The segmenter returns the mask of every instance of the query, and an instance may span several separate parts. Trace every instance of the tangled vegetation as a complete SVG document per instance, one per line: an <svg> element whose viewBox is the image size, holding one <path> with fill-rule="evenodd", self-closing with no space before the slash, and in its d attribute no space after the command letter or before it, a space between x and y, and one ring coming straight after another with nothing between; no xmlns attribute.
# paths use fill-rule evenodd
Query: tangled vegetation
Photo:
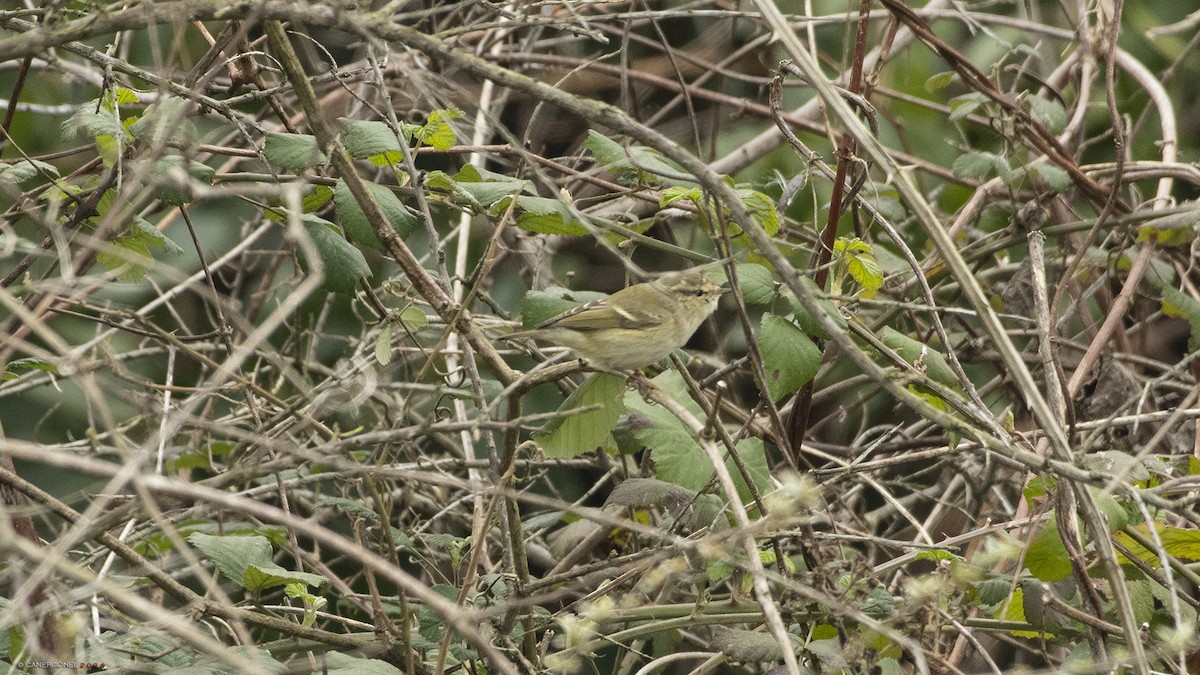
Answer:
<svg viewBox="0 0 1200 675"><path fill-rule="evenodd" d="M230 0L65 1L0 11L0 372L0 658L11 671L441 673L803 673L1198 672L1200 520L1193 503L1200 471L1200 271L1196 270L1197 96L1196 16L1171 3L1057 2L478 2ZM664 271L698 267L731 290L683 351L639 373L614 373L507 334Z"/></svg>

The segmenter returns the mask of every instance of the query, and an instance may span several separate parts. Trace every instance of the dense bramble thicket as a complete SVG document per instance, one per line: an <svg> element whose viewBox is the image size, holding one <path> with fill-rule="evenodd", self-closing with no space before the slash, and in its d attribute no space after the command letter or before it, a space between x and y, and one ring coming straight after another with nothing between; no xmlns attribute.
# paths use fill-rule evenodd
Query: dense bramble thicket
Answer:
<svg viewBox="0 0 1200 675"><path fill-rule="evenodd" d="M634 673L667 672L1196 672L1200 523L1193 505L1200 454L1195 353L1200 344L1196 187L1196 17L1171 3L738 2L398 2L179 0L128 4L73 0L0 12L0 462L0 659L25 671L51 662L121 672ZM685 350L639 374L605 372L502 335L662 271L700 265L732 290Z"/></svg>

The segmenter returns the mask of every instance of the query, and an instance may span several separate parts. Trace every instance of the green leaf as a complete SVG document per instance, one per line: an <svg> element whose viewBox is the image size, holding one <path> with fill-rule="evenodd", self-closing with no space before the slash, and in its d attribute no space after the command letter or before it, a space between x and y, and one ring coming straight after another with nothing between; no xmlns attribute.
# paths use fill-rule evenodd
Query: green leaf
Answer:
<svg viewBox="0 0 1200 675"><path fill-rule="evenodd" d="M177 154L167 154L157 159L151 168L147 169L142 161L135 163L136 170L143 172L146 181L153 186L153 193L156 198L169 205L179 206L193 201L191 186L193 180L208 185L212 184L215 173L214 169L202 163L191 160Z"/></svg>
<svg viewBox="0 0 1200 675"><path fill-rule="evenodd" d="M879 195L869 195L863 198L869 204L877 211L879 216L891 223L896 223L904 219L907 215L907 211L901 202L894 197Z"/></svg>
<svg viewBox="0 0 1200 675"><path fill-rule="evenodd" d="M314 213L323 207L329 200L333 198L334 192L333 188L323 185L313 185L311 191L302 197L301 204L303 213Z"/></svg>
<svg viewBox="0 0 1200 675"><path fill-rule="evenodd" d="M97 252L96 259L104 268L115 274L119 280L130 283L135 283L141 281L153 265L154 261L146 244L134 238L118 238L101 246Z"/></svg>
<svg viewBox="0 0 1200 675"><path fill-rule="evenodd" d="M35 177L46 174L56 178L60 175L57 167L44 161L23 159L10 163L0 162L0 183L8 183L19 185Z"/></svg>
<svg viewBox="0 0 1200 675"><path fill-rule="evenodd" d="M366 159L381 155L388 155L392 153L398 158L402 152L402 148L395 132L385 122L370 120L358 120L347 118L339 118L343 143L351 156L357 159Z"/></svg>
<svg viewBox="0 0 1200 675"><path fill-rule="evenodd" d="M746 303L753 305L767 304L773 301L778 295L772 271L761 265L752 263L738 263L737 268L739 290Z"/></svg>
<svg viewBox="0 0 1200 675"><path fill-rule="evenodd" d="M183 249L173 242L147 221L140 217L135 217L128 233L124 238L144 244L149 247L161 249L166 253L172 255L179 255L183 253Z"/></svg>
<svg viewBox="0 0 1200 675"><path fill-rule="evenodd" d="M763 314L758 345L762 358L768 397L775 402L803 386L813 378L819 370L822 360L821 351L806 334L789 321L773 314Z"/></svg>
<svg viewBox="0 0 1200 675"><path fill-rule="evenodd" d="M611 172L616 173L615 169L622 169L628 167L628 160L623 146L605 135L593 130L589 130L586 139L581 143L582 147L592 152L598 163Z"/></svg>
<svg viewBox="0 0 1200 675"><path fill-rule="evenodd" d="M1032 575L1040 580L1050 583L1055 583L1071 576L1071 566L1066 548L1058 531L1054 511L1051 510L1043 527L1029 543L1024 556L1025 565Z"/></svg>
<svg viewBox="0 0 1200 675"><path fill-rule="evenodd" d="M767 195L759 191L750 189L737 189L736 192L743 205L770 237L778 232L780 225L780 221L774 205L774 201Z"/></svg>
<svg viewBox="0 0 1200 675"><path fill-rule="evenodd" d="M763 442L761 438L746 438L735 444L735 449L743 465L746 469L750 479L759 495L769 492L773 488L772 477ZM738 469L732 457L726 459L726 469L732 476L738 491L739 498L744 504L753 501L753 493L742 474Z"/></svg>
<svg viewBox="0 0 1200 675"><path fill-rule="evenodd" d="M1042 162L1029 167L1029 170L1040 177L1049 187L1058 192L1062 192L1066 190L1071 186L1072 182L1071 178L1068 172L1060 167L1046 162Z"/></svg>
<svg viewBox="0 0 1200 675"><path fill-rule="evenodd" d="M413 130L412 137L438 150L443 151L449 150L457 141L457 136L452 127L446 121L462 117L462 112L454 108L432 111L424 125Z"/></svg>
<svg viewBox="0 0 1200 675"><path fill-rule="evenodd" d="M402 671L387 662L376 659L368 659L351 656L338 652L329 651L324 654L324 658L328 666L325 672L329 675L402 675Z"/></svg>
<svg viewBox="0 0 1200 675"><path fill-rule="evenodd" d="M839 237L835 240L834 247L835 257L840 259L853 279L864 289L863 297L868 298L874 296L883 285L883 273L870 244L856 237L852 238Z"/></svg>
<svg viewBox="0 0 1200 675"><path fill-rule="evenodd" d="M214 536L194 531L187 539L189 543L207 556L227 579L244 587L246 570L251 565L263 565L272 564L272 549L269 541L264 537L258 535L246 536Z"/></svg>
<svg viewBox="0 0 1200 675"><path fill-rule="evenodd" d="M900 333L891 327L885 327L879 334L885 345L894 351L904 360L913 365L915 369L926 374L930 379L953 389L960 390L961 386L945 358L939 351L931 348L927 344Z"/></svg>
<svg viewBox="0 0 1200 675"><path fill-rule="evenodd" d="M635 478L625 479L613 489L605 501L605 506L618 505L638 508L665 507L672 511L685 505L695 497L695 493L672 483L652 478Z"/></svg>
<svg viewBox="0 0 1200 675"><path fill-rule="evenodd" d="M703 192L699 187L673 186L664 189L660 197L660 207L666 207L678 201L689 201L698 205L703 198Z"/></svg>
<svg viewBox="0 0 1200 675"><path fill-rule="evenodd" d="M540 234L581 236L589 233L566 205L557 199L546 198L526 195L516 197L519 213L515 223L523 229ZM511 197L505 197L493 205L489 211L494 215L498 215L507 210Z"/></svg>
<svg viewBox="0 0 1200 675"><path fill-rule="evenodd" d="M775 637L767 632L717 626L712 629L712 644L715 649L732 660L749 663L758 662L772 662L780 660L784 653ZM790 635L793 642L792 648L794 653L798 647L799 638Z"/></svg>
<svg viewBox="0 0 1200 675"><path fill-rule="evenodd" d="M1058 101L1031 95L1025 99L1029 106L1031 115L1040 122L1051 134L1058 134L1065 128L1067 117L1065 109Z"/></svg>
<svg viewBox="0 0 1200 675"><path fill-rule="evenodd" d="M1197 231L1200 226L1200 209L1194 201L1187 210L1172 214L1151 219L1142 224L1138 229L1137 243L1143 243L1153 238L1157 244L1165 246L1176 246L1191 243L1196 237Z"/></svg>
<svg viewBox="0 0 1200 675"><path fill-rule="evenodd" d="M1151 541L1155 541L1150 529L1152 525L1165 552L1176 559L1188 561L1200 561L1200 530L1170 526L1157 522L1143 522L1131 527ZM1116 540L1127 547L1135 556L1154 567L1158 567L1161 561L1157 552L1146 548L1124 532L1120 532L1115 535Z"/></svg>
<svg viewBox="0 0 1200 675"><path fill-rule="evenodd" d="M297 171L324 164L329 159L321 150L314 135L306 134L280 133L268 133L265 139L263 151L266 158L272 164L291 171Z"/></svg>
<svg viewBox="0 0 1200 675"><path fill-rule="evenodd" d="M414 305L409 305L402 310L399 315L399 319L403 326L411 333L416 333L423 329L429 324L429 320L425 313L418 307Z"/></svg>
<svg viewBox="0 0 1200 675"><path fill-rule="evenodd" d="M36 357L29 357L11 361L5 365L1 379L6 381L18 379L21 374L34 371L43 371L57 374L58 370L57 365Z"/></svg>
<svg viewBox="0 0 1200 675"><path fill-rule="evenodd" d="M69 140L81 135L89 137L94 139L103 136L126 139L130 138L129 133L122 124L117 114L111 109L100 105L97 111L97 100L92 100L80 107L81 108L62 123L61 128L64 139Z"/></svg>
<svg viewBox="0 0 1200 675"><path fill-rule="evenodd" d="M648 402L635 392L625 392L625 405L629 412L629 429L636 441L649 450L658 478L695 492L701 490L713 475L714 467L690 430L673 414L662 406ZM671 369L652 379L653 384L703 421L704 416L699 407L690 397L680 375Z"/></svg>
<svg viewBox="0 0 1200 675"><path fill-rule="evenodd" d="M631 146L627 148L621 144L594 130L589 130L587 139L582 143L583 147L591 151L601 165L615 176L622 185L657 185L662 183L665 177L677 174L681 171L666 161L657 151L643 146Z"/></svg>
<svg viewBox="0 0 1200 675"><path fill-rule="evenodd" d="M440 171L429 172L425 184L432 189L447 192L455 203L480 211L486 210L501 199L523 193L532 193L536 191L531 181L515 179L487 171L482 172L472 165L466 165L453 178Z"/></svg>
<svg viewBox="0 0 1200 675"><path fill-rule="evenodd" d="M530 291L521 301L522 324L524 328L531 328L559 315L584 303L605 298L606 294L589 291L574 291L560 287L551 287L543 290Z"/></svg>
<svg viewBox="0 0 1200 675"><path fill-rule="evenodd" d="M311 586L319 586L327 581L325 577L315 574L287 570L272 561L264 563L252 563L247 565L243 575L242 586L251 591L259 591L274 587L297 583L305 584Z"/></svg>
<svg viewBox="0 0 1200 675"><path fill-rule="evenodd" d="M962 154L955 159L952 166L953 175L963 178L982 180L994 175L1009 180L1011 170L1006 159L994 153L979 151L970 151Z"/></svg>
<svg viewBox="0 0 1200 675"><path fill-rule="evenodd" d="M344 180L338 179L334 191L334 202L340 223L352 240L356 243L384 253L385 249L376 235L368 218ZM418 215L402 203L397 195L389 187L370 182L363 183L374 197L385 217L400 238L405 239L411 235L419 223Z"/></svg>
<svg viewBox="0 0 1200 675"><path fill-rule="evenodd" d="M594 373L558 408L561 416L554 419L534 437L548 458L568 458L613 445L610 439L612 430L625 410L622 395L626 384L622 378L604 373Z"/></svg>
<svg viewBox="0 0 1200 675"><path fill-rule="evenodd" d="M831 337L815 317L808 312L790 290L784 290L783 294L789 303L795 316L796 322L807 335L821 339L827 339ZM840 330L844 331L848 329L848 322L830 299L823 297L823 292L810 277L799 277L799 283L815 296L817 304L823 309L825 314L833 320Z"/></svg>
<svg viewBox="0 0 1200 675"><path fill-rule="evenodd" d="M303 226L310 236L324 267L324 287L330 291L346 294L353 294L356 290L359 279L371 277L371 271L362 253L347 241L333 223L309 214L302 214L300 218ZM302 254L308 256L301 248Z"/></svg>
<svg viewBox="0 0 1200 675"><path fill-rule="evenodd" d="M949 102L951 110L949 117L949 121L959 121L964 119L989 100L984 94L976 92L971 93L952 98Z"/></svg>
<svg viewBox="0 0 1200 675"><path fill-rule="evenodd" d="M1188 343L1188 351L1192 352L1200 349L1200 301L1170 286L1164 285L1160 291L1162 299L1161 304L1163 313L1167 316L1186 319L1190 326L1190 335Z"/></svg>
<svg viewBox="0 0 1200 675"><path fill-rule="evenodd" d="M943 89L951 84L958 79L957 74L951 71L945 71L934 74L927 79L924 84L925 90L932 93Z"/></svg>
<svg viewBox="0 0 1200 675"><path fill-rule="evenodd" d="M375 357L380 366L387 366L392 361L392 322L386 322L377 338L375 348Z"/></svg>
<svg viewBox="0 0 1200 675"><path fill-rule="evenodd" d="M140 140L154 144L170 141L183 144L190 144L196 136L196 127L186 116L189 103L185 98L172 96L160 100L147 108L144 114L129 127L129 132Z"/></svg>

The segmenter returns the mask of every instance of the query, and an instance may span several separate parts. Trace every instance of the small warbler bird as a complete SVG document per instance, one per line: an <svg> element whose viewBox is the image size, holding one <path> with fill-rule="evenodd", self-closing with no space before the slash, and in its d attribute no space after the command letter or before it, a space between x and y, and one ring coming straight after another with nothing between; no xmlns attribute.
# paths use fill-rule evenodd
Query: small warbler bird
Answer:
<svg viewBox="0 0 1200 675"><path fill-rule="evenodd" d="M666 274L652 281L632 285L605 298L584 304L537 325L534 329L510 334L503 339L536 338L569 348L581 357L601 367L616 370L634 370L658 362L685 344L702 323L715 311L719 297L728 291L695 269Z"/></svg>

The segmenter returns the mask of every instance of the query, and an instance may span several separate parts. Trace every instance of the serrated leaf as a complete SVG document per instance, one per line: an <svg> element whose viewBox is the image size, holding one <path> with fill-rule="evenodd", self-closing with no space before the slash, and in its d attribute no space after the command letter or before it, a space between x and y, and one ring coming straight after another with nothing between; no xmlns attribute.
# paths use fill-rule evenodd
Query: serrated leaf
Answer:
<svg viewBox="0 0 1200 675"><path fill-rule="evenodd" d="M1160 291L1162 299L1161 305L1164 314L1168 316L1186 319L1190 326L1190 335L1188 343L1188 351L1192 352L1200 349L1200 302L1188 295L1183 293L1172 286L1164 285Z"/></svg>
<svg viewBox="0 0 1200 675"><path fill-rule="evenodd" d="M297 171L316 166L322 165L329 160L324 152L320 149L316 137L310 134L276 133L268 133L265 138L263 151L264 155L271 164L292 171Z"/></svg>
<svg viewBox="0 0 1200 675"><path fill-rule="evenodd" d="M2 379L6 381L19 378L21 374L34 371L43 371L57 374L58 370L57 365L36 357L28 357L11 361L4 366Z"/></svg>
<svg viewBox="0 0 1200 675"><path fill-rule="evenodd" d="M631 146L627 148L621 144L594 130L589 130L588 137L582 144L584 148L590 150L602 166L611 173L624 185L656 185L661 183L664 177L679 173L679 169L664 160L657 151L643 146Z"/></svg>
<svg viewBox="0 0 1200 675"><path fill-rule="evenodd" d="M806 334L789 321L773 314L763 314L758 344L762 358L768 397L773 401L777 401L808 383L816 374L820 367L822 359L821 351Z"/></svg>
<svg viewBox="0 0 1200 675"><path fill-rule="evenodd" d="M126 139L130 137L129 133L121 123L116 113L110 108L100 106L98 111L96 101L92 100L82 106L79 110L64 121L61 126L63 137L68 140L80 135L84 135L93 139L103 136Z"/></svg>
<svg viewBox="0 0 1200 675"><path fill-rule="evenodd" d="M333 198L334 192L333 188L326 185L313 185L312 190L304 195L301 200L302 213L314 213L323 207L329 200Z"/></svg>
<svg viewBox="0 0 1200 675"><path fill-rule="evenodd" d="M524 328L531 328L587 302L601 299L608 296L602 293L587 291L574 291L559 287L551 287L546 289L530 291L521 301L522 324Z"/></svg>
<svg viewBox="0 0 1200 675"><path fill-rule="evenodd" d="M949 102L951 112L948 118L951 121L959 121L964 119L989 100L986 96L977 92L967 94L952 98Z"/></svg>
<svg viewBox="0 0 1200 675"><path fill-rule="evenodd" d="M371 277L371 270L362 254L342 236L339 230L330 222L309 214L302 214L299 219L311 238L324 267L324 287L330 291L346 294L353 294L356 290L359 279ZM301 248L302 255L307 255Z"/></svg>
<svg viewBox="0 0 1200 675"><path fill-rule="evenodd" d="M981 180L995 175L1007 180L1012 172L1006 159L994 153L979 151L971 151L958 156L953 162L952 171L956 177Z"/></svg>
<svg viewBox="0 0 1200 675"><path fill-rule="evenodd" d="M342 141L350 155L357 159L366 159L379 155L385 155L389 153L402 154L402 149L395 132L384 122L372 120L358 120L347 118L339 118Z"/></svg>
<svg viewBox="0 0 1200 675"><path fill-rule="evenodd" d="M167 154L157 159L151 168L146 169L144 163L136 163L137 170L144 172L146 179L153 187L153 195L161 201L172 206L180 206L193 200L191 185L193 181L208 185L212 184L216 171L211 167L176 154Z"/></svg>
<svg viewBox="0 0 1200 675"><path fill-rule="evenodd" d="M834 253L841 256L851 277L864 289L863 297L872 297L883 286L883 273L870 244L856 237L851 238L839 237L834 244Z"/></svg>
<svg viewBox="0 0 1200 675"><path fill-rule="evenodd" d="M735 450L754 485L755 491L751 490L741 472L737 467L732 457L726 460L726 468L731 475L737 488L739 498L744 504L753 501L754 491L761 495L772 489L772 480L770 468L762 439L753 437L744 439L735 445Z"/></svg>
<svg viewBox="0 0 1200 675"><path fill-rule="evenodd" d="M139 93L131 89L123 87L117 87L114 93L114 98L117 103L122 104L136 103L141 101Z"/></svg>
<svg viewBox="0 0 1200 675"><path fill-rule="evenodd" d="M323 655L327 665L325 672L329 675L402 675L402 671L390 664L382 660L361 658L347 655L339 652L329 651Z"/></svg>
<svg viewBox="0 0 1200 675"><path fill-rule="evenodd" d="M382 366L388 365L392 359L392 324L388 322L384 324L376 341L375 350L375 357L377 362Z"/></svg>
<svg viewBox="0 0 1200 675"><path fill-rule="evenodd" d="M703 193L701 189L697 187L677 186L671 186L663 190L660 199L660 207L666 207L678 201L690 201L698 204L703 197Z"/></svg>
<svg viewBox="0 0 1200 675"><path fill-rule="evenodd" d="M779 231L780 221L773 200L767 195L759 191L750 189L738 189L736 192L743 205L770 237L774 235Z"/></svg>
<svg viewBox="0 0 1200 675"><path fill-rule="evenodd" d="M1051 494L1058 484L1057 479L1052 476L1043 475L1034 477L1027 482L1022 492L1027 501L1034 503Z"/></svg>
<svg viewBox="0 0 1200 675"><path fill-rule="evenodd" d="M797 323L806 335L821 339L827 339L831 337L816 318L809 313L790 290L785 290L784 296L790 304ZM817 304L824 310L825 314L833 320L840 330L844 331L848 329L848 324L846 319L831 300L822 296L823 292L810 277L799 277L799 283L815 296Z"/></svg>
<svg viewBox="0 0 1200 675"><path fill-rule="evenodd" d="M1197 231L1200 227L1200 208L1196 208L1197 204L1191 203L1192 208L1176 213L1151 219L1139 226L1137 242L1142 243L1153 238L1157 244L1165 246L1175 246L1190 243L1196 238Z"/></svg>
<svg viewBox="0 0 1200 675"><path fill-rule="evenodd" d="M932 380L939 383L957 390L962 388L945 358L940 352L926 344L901 333L890 327L885 327L879 334L885 345L897 353L902 359L911 364L919 371L924 373Z"/></svg>
<svg viewBox="0 0 1200 675"><path fill-rule="evenodd" d="M416 333L423 329L429 324L429 320L425 313L418 307L414 305L409 305L400 312L399 319L405 328L411 333Z"/></svg>
<svg viewBox="0 0 1200 675"><path fill-rule="evenodd" d="M354 242L384 253L385 249L376 235L365 213L344 180L339 179L334 189L334 202L339 222ZM419 219L416 213L403 204L395 193L389 187L370 182L363 183L372 194L386 219L401 239L409 237L419 224Z"/></svg>
<svg viewBox="0 0 1200 675"><path fill-rule="evenodd" d="M1071 565L1066 548L1059 533L1054 512L1051 510L1043 527L1030 542L1025 552L1024 559L1026 567L1033 576L1042 581L1053 583L1066 579L1071 575Z"/></svg>
<svg viewBox="0 0 1200 675"><path fill-rule="evenodd" d="M1030 170L1037 175L1051 188L1057 192L1063 192L1071 186L1072 181L1068 172L1060 167L1044 162L1030 167Z"/></svg>
<svg viewBox="0 0 1200 675"><path fill-rule="evenodd" d="M1143 522L1131 527L1151 541L1155 541L1150 528L1153 526L1165 552L1176 559L1187 561L1200 561L1200 530L1170 526L1157 522ZM1138 558L1156 568L1160 566L1161 561L1157 552L1146 548L1124 532L1118 532L1115 536L1116 541L1124 545Z"/></svg>
<svg viewBox="0 0 1200 675"><path fill-rule="evenodd" d="M119 280L130 283L135 283L141 281L153 265L154 261L146 244L136 239L120 238L101 246L96 255L96 260L106 269L115 274Z"/></svg>
<svg viewBox="0 0 1200 675"><path fill-rule="evenodd" d="M272 547L266 538L258 535L246 536L215 536L197 532L188 535L187 541L211 560L224 577L243 587L247 567L253 564L262 565L272 564Z"/></svg>
<svg viewBox="0 0 1200 675"><path fill-rule="evenodd" d="M251 591L259 591L278 586L285 586L292 583L299 583L311 586L319 586L327 581L325 577L315 574L287 570L272 561L265 563L254 563L248 564L243 574L242 586Z"/></svg>
<svg viewBox="0 0 1200 675"><path fill-rule="evenodd" d="M723 626L715 626L712 631L712 646L731 660L746 663L780 661L783 657L783 649L775 638L770 632L728 628ZM792 649L795 650L798 639L789 635L793 642Z"/></svg>
<svg viewBox="0 0 1200 675"><path fill-rule="evenodd" d="M1009 597L1009 593L1013 588L1013 583L1011 579L1003 577L984 579L972 585L979 604L982 608L990 608L995 609Z"/></svg>
<svg viewBox="0 0 1200 675"><path fill-rule="evenodd" d="M11 163L0 163L0 182L9 183L19 185L35 177L46 174L56 178L60 175L58 169L53 165L43 161L22 159Z"/></svg>
<svg viewBox="0 0 1200 675"><path fill-rule="evenodd" d="M927 92L935 92L945 88L954 82L957 78L957 74L951 71L944 71L929 77L924 83L924 87Z"/></svg>
<svg viewBox="0 0 1200 675"><path fill-rule="evenodd" d="M457 136L452 127L448 124L447 120L462 117L462 112L456 109L450 108L431 112L425 124L413 130L412 137L440 151L445 151L454 146L457 141Z"/></svg>
<svg viewBox="0 0 1200 675"><path fill-rule="evenodd" d="M907 215L907 211L901 202L891 196L872 195L864 198L866 202L874 208L879 216L892 223L896 223L904 219Z"/></svg>
<svg viewBox="0 0 1200 675"><path fill-rule="evenodd" d="M480 211L488 209L504 198L524 193L532 193L536 191L531 181L515 179L490 172L481 172L471 165L466 165L453 178L440 171L430 172L425 184L432 189L448 192L455 203Z"/></svg>
<svg viewBox="0 0 1200 675"><path fill-rule="evenodd" d="M185 98L172 96L162 99L148 107L143 115L129 126L129 132L140 140L155 144L171 141L187 145L192 142L196 134L196 127L186 116L189 103Z"/></svg>
<svg viewBox="0 0 1200 675"><path fill-rule="evenodd" d="M540 234L581 236L589 233L561 200L525 195L516 196L517 207L520 211L515 223L523 229ZM505 197L494 204L489 211L494 214L500 214L507 210L511 197Z"/></svg>
<svg viewBox="0 0 1200 675"><path fill-rule="evenodd" d="M573 457L611 445L610 438L612 430L625 410L622 396L625 386L624 379L605 373L594 373L558 408L561 417L557 417L534 437L548 458L566 458Z"/></svg>
<svg viewBox="0 0 1200 675"><path fill-rule="evenodd" d="M768 304L778 296L774 279L772 272L764 266L752 263L739 263L737 267L739 290L745 302L752 305Z"/></svg>
<svg viewBox="0 0 1200 675"><path fill-rule="evenodd" d="M624 146L605 135L593 130L589 130L586 138L581 144L583 148L591 151L597 162L602 166L611 171L613 167L617 167L623 164L627 166L627 158L625 154Z"/></svg>
<svg viewBox="0 0 1200 675"><path fill-rule="evenodd" d="M1041 123L1051 134L1058 134L1065 128L1067 117L1065 109L1059 102L1038 96L1030 96L1025 99L1028 103L1031 115Z"/></svg>
<svg viewBox="0 0 1200 675"><path fill-rule="evenodd" d="M166 253L172 255L180 255L184 250L147 221L139 217L135 217L130 227L129 233L124 238L142 243L149 247L161 249Z"/></svg>
<svg viewBox="0 0 1200 675"><path fill-rule="evenodd" d="M614 488L605 501L605 506L616 505L638 508L644 508L664 506L672 510L681 507L694 497L695 493L675 484L652 478L628 478Z"/></svg>
<svg viewBox="0 0 1200 675"><path fill-rule="evenodd" d="M690 431L677 417L662 406L648 402L635 392L625 392L625 405L629 412L629 424L631 433L638 443L649 449L659 479L675 484L692 491L698 491L704 487L713 475L714 467ZM680 375L672 369L653 378L652 383L699 418L704 419L703 413L690 397Z"/></svg>

